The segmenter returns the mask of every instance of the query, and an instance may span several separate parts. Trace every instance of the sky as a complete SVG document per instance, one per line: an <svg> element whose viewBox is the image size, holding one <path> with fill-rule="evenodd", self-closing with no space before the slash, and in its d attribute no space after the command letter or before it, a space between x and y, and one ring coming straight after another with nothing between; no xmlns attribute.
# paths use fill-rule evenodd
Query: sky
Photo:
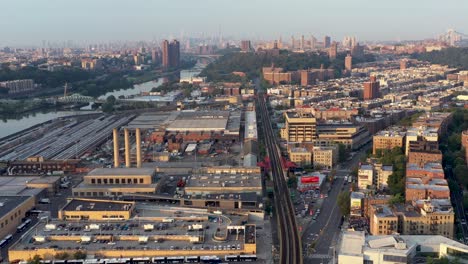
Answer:
<svg viewBox="0 0 468 264"><path fill-rule="evenodd" d="M257 39L261 38L290 40L291 35L313 35L319 39L327 34L340 41L345 36L356 36L359 41L384 40L392 41L431 38L441 34L451 27L468 35L468 1L464 0L286 0L0 0L0 45L41 45L42 41L59 42L71 40L75 42L103 42L121 40L151 40L170 37L191 36L209 36L219 34L240 38Z"/></svg>

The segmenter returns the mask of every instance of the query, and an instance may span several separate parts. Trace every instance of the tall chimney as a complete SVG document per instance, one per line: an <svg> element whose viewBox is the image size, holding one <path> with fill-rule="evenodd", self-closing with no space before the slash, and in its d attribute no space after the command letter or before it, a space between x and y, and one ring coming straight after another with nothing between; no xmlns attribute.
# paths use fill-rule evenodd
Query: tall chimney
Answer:
<svg viewBox="0 0 468 264"><path fill-rule="evenodd" d="M135 132L136 136L137 150L137 168L141 168L141 133L139 128L137 128Z"/></svg>
<svg viewBox="0 0 468 264"><path fill-rule="evenodd" d="M119 129L115 128L113 130L113 138L114 156L114 167L117 168L120 166L119 157L119 151L118 134L118 130Z"/></svg>
<svg viewBox="0 0 468 264"><path fill-rule="evenodd" d="M141 154L141 135L140 128L136 128L136 150L137 168L141 168L142 163Z"/></svg>
<svg viewBox="0 0 468 264"><path fill-rule="evenodd" d="M127 128L124 129L125 148L125 164L127 168L129 168L131 167L130 154L130 147L129 132Z"/></svg>

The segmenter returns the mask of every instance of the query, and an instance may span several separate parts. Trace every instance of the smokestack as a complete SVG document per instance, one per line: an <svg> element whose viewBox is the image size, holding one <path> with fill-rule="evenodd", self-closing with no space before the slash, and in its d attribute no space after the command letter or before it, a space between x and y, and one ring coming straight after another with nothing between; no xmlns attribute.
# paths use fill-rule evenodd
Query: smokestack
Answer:
<svg viewBox="0 0 468 264"><path fill-rule="evenodd" d="M117 168L120 166L119 157L119 151L118 134L118 130L119 129L115 128L113 130L113 137L114 155L114 167Z"/></svg>
<svg viewBox="0 0 468 264"><path fill-rule="evenodd" d="M137 168L141 168L142 163L141 156L141 135L140 128L136 128L136 154L137 164Z"/></svg>
<svg viewBox="0 0 468 264"><path fill-rule="evenodd" d="M129 132L127 128L124 129L125 148L125 164L127 168L129 168L131 167L130 154L130 147Z"/></svg>

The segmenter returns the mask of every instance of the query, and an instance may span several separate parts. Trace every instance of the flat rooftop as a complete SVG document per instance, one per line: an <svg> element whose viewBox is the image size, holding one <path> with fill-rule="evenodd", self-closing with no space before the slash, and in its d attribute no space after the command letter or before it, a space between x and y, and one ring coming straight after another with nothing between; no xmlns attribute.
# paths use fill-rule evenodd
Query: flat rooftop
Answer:
<svg viewBox="0 0 468 264"><path fill-rule="evenodd" d="M76 199L72 199L64 206L62 210L67 211L76 211L78 207L80 211L128 211L134 204L130 202L123 202L119 201L119 202L100 200L92 200Z"/></svg>
<svg viewBox="0 0 468 264"><path fill-rule="evenodd" d="M87 251L115 251L120 250L125 257L126 252L143 249L148 250L178 250L181 254L189 254L192 250L204 248L208 255L210 250L216 250L220 246L225 247L230 246L229 250L233 252L244 250L244 230L238 236L234 233L227 232L228 226L231 226L231 221L227 216L218 215L214 217L206 217L204 221L198 222L175 219L166 222L144 219L134 219L125 221L113 222L104 221L70 222L58 220L52 220L47 223L41 221L35 228L24 235L23 239L9 250L30 250L43 248L70 249L80 248ZM212 238L215 233L226 235L226 241L214 241ZM193 239L199 239L200 243L194 243Z"/></svg>
<svg viewBox="0 0 468 264"><path fill-rule="evenodd" d="M365 232L363 231L347 231L345 232L344 232L342 240L339 254L346 255L359 256L363 254L363 247L365 243Z"/></svg>
<svg viewBox="0 0 468 264"><path fill-rule="evenodd" d="M186 187L192 188L197 187L218 187L223 188L236 187L240 188L245 187L257 187L261 188L261 176L258 174L206 174L196 175L187 176Z"/></svg>
<svg viewBox="0 0 468 264"><path fill-rule="evenodd" d="M30 196L0 196L0 218L2 217L15 208L30 198Z"/></svg>
<svg viewBox="0 0 468 264"><path fill-rule="evenodd" d="M285 112L288 118L288 119L299 118L316 118L312 115L314 114L309 113L297 112Z"/></svg>
<svg viewBox="0 0 468 264"><path fill-rule="evenodd" d="M91 171L86 175L89 176L120 176L139 175L148 175L152 176L154 174L155 170L151 168L96 168Z"/></svg>
<svg viewBox="0 0 468 264"><path fill-rule="evenodd" d="M49 180L53 182L57 180L57 177L43 176L28 176L24 177L20 176L2 176L0 179L0 192L2 195L19 196L32 196L36 195L44 189L40 188L35 188L33 189L27 187L28 183L50 183Z"/></svg>

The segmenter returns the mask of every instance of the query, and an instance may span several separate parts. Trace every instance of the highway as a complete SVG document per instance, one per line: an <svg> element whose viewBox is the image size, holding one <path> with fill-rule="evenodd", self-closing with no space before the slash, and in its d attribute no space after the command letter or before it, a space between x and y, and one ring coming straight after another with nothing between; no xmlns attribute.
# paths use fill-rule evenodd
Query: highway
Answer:
<svg viewBox="0 0 468 264"><path fill-rule="evenodd" d="M280 254L279 264L303 264L302 254L302 250L299 233L295 217L295 210L289 192L281 162L280 150L276 141L276 138L271 125L271 121L269 116L265 98L263 93L259 92L257 95L257 100L258 112L260 113L261 117L264 141L271 164L271 170L274 186L274 196L275 212L277 219Z"/></svg>

